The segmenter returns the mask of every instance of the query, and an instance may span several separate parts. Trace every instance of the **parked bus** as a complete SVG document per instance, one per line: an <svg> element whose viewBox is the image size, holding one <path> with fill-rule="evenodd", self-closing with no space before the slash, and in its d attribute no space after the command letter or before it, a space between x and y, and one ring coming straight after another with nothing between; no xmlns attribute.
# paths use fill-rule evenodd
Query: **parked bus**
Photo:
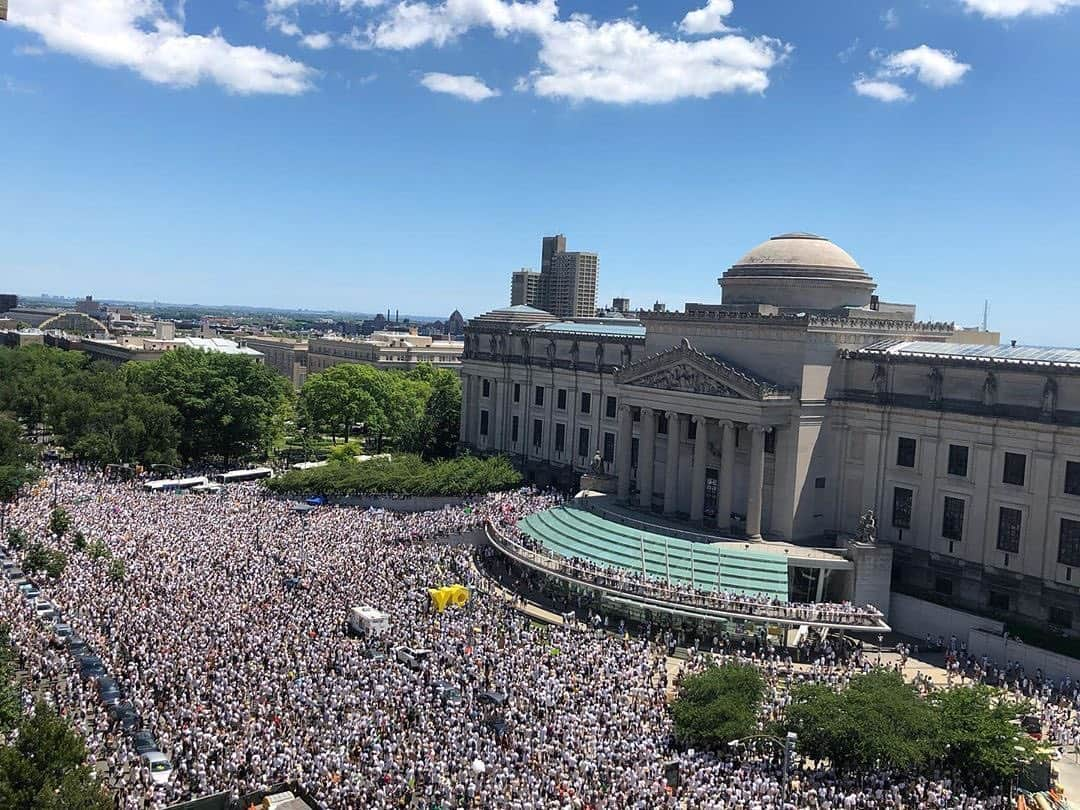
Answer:
<svg viewBox="0 0 1080 810"><path fill-rule="evenodd" d="M179 479L163 479L147 482L144 486L144 490L155 492L170 492L187 490L208 483L208 479L203 476Z"/></svg>
<svg viewBox="0 0 1080 810"><path fill-rule="evenodd" d="M273 472L270 468L260 467L259 468L239 469L220 474L214 476L214 481L220 484L225 484L252 481L273 476Z"/></svg>

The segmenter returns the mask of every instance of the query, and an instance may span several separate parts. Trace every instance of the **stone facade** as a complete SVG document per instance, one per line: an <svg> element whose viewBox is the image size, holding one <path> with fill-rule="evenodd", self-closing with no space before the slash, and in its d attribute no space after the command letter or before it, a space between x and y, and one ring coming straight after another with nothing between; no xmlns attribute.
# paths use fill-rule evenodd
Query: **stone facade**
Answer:
<svg viewBox="0 0 1080 810"><path fill-rule="evenodd" d="M465 330L461 444L479 452L506 452L535 480L574 486L599 452L603 471L617 478L616 497L629 506L684 519L722 535L818 545L844 545L868 508L878 514L878 539L892 554L863 553L878 573L892 565L894 587L923 592L963 607L1062 625L1080 624L1080 449L1080 351L1072 368L1062 361L1037 363L1007 357L1010 347L958 345L953 324L917 322L912 305L886 304L869 294L877 285L847 254L821 239L800 233L765 242L733 266L722 304L688 304L684 312L639 312L637 320L588 319L563 322L529 307L513 307L473 319ZM964 475L958 475L960 454L966 457Z"/></svg>

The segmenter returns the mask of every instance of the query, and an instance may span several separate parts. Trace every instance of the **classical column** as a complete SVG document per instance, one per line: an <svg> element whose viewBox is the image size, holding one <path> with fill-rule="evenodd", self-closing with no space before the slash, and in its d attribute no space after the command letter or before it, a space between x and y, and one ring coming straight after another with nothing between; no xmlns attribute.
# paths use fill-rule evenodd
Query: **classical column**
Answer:
<svg viewBox="0 0 1080 810"><path fill-rule="evenodd" d="M620 405L618 412L618 423L616 471L618 478L617 497L620 502L628 502L631 489L631 460L632 438L632 415L630 405Z"/></svg>
<svg viewBox="0 0 1080 810"><path fill-rule="evenodd" d="M677 510L678 482L678 468L681 428L681 418L678 412L669 411L665 413L667 420L667 448L666 452L664 502L664 515L674 514Z"/></svg>
<svg viewBox="0 0 1080 810"><path fill-rule="evenodd" d="M751 441L746 514L746 533L751 540L762 540L761 528L764 476L764 462L765 434L772 429L766 426L750 425Z"/></svg>
<svg viewBox="0 0 1080 810"><path fill-rule="evenodd" d="M489 415L489 447L499 451L502 451L502 439L500 427L499 390L499 381L493 378L490 383L491 387L491 405Z"/></svg>
<svg viewBox="0 0 1080 810"><path fill-rule="evenodd" d="M637 504L647 510L651 510L654 468L654 458L656 419L656 413L651 408L642 408L640 413L641 431L639 446L638 471L639 491Z"/></svg>
<svg viewBox="0 0 1080 810"><path fill-rule="evenodd" d="M703 518L704 496L705 491L708 421L704 416L693 416L696 431L695 435L691 493L690 520L699 524Z"/></svg>
<svg viewBox="0 0 1080 810"><path fill-rule="evenodd" d="M719 424L721 429L721 458L718 484L717 505L717 527L720 532L730 532L731 522L731 514L733 510L733 494L735 451L735 427L733 422L729 420L721 420Z"/></svg>

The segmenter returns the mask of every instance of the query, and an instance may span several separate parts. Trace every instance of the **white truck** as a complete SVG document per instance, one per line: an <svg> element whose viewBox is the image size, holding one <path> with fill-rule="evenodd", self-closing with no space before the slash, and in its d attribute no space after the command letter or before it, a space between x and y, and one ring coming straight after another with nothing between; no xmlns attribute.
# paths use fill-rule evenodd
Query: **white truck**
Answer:
<svg viewBox="0 0 1080 810"><path fill-rule="evenodd" d="M351 607L347 624L350 632L356 635L373 637L383 635L389 628L389 615L369 606Z"/></svg>

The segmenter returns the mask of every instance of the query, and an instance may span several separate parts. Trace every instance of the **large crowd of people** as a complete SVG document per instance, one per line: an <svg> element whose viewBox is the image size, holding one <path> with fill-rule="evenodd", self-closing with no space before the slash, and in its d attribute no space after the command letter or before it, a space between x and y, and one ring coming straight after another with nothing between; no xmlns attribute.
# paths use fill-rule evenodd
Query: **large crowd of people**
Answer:
<svg viewBox="0 0 1080 810"><path fill-rule="evenodd" d="M771 752L693 753L677 751L666 703L669 689L667 650L649 634L637 638L568 626L534 624L480 584L470 545L435 540L477 529L486 522L508 527L524 514L551 506L558 498L531 490L494 494L461 506L414 514L329 506L298 514L293 502L268 497L254 484L231 485L219 496L153 494L106 481L95 473L64 467L10 509L7 521L70 556L59 579L40 582L43 594L100 657L174 766L168 784L154 784L126 735L101 704L93 688L22 596L4 583L0 606L27 678L25 695L45 692L79 729L122 810L143 810L222 790L240 794L283 781L298 780L329 810L421 807L514 810L771 810L910 807L979 809L1003 807L1003 795L976 791L959 775L841 774L803 762L783 785L779 762ZM828 640L807 640L795 651L760 641L713 639L715 653L753 661L771 673L773 689L762 723L783 710L785 674L836 682L872 665L860 649ZM386 638L351 638L342 628L351 605L370 605L391 617ZM426 589L452 583L473 589L464 608L433 611ZM110 575L111 559L76 550L71 539L76 529L123 563L123 582ZM60 541L47 534L53 496L72 516L72 530ZM416 669L394 655L391 644L431 651ZM680 761L678 784L668 784L664 763ZM1062 726L1076 731L1075 705L1062 713ZM692 653L690 669L705 661L705 653ZM457 690L461 701L447 699L447 685ZM504 705L483 698L504 694Z"/></svg>

